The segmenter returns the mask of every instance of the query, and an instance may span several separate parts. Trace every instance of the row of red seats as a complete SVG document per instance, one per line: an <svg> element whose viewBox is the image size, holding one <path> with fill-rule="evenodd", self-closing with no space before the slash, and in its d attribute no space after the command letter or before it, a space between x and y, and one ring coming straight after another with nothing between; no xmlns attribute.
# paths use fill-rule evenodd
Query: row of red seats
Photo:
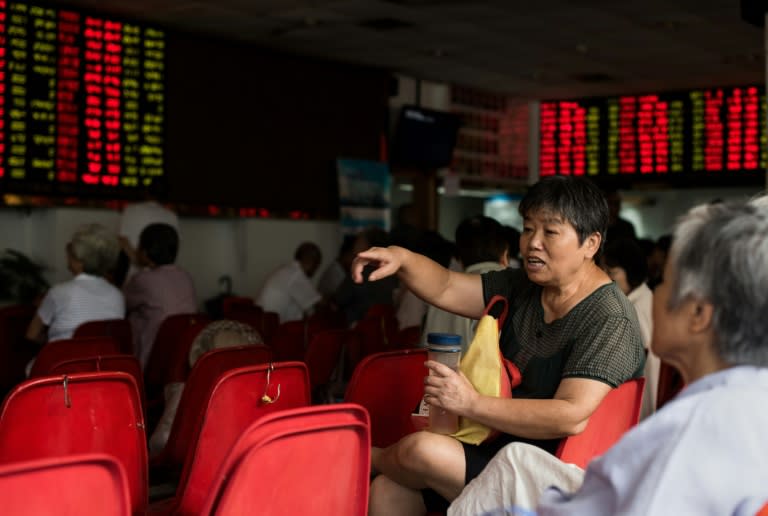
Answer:
<svg viewBox="0 0 768 516"><path fill-rule="evenodd" d="M224 444L234 442L239 431L247 425L247 421L231 424L225 411L213 418L209 413L217 381L226 377L225 371L249 361L246 355L214 365L217 357L227 356L238 349L214 351L200 359L187 380L187 388L180 404L177 420L182 427L173 429L165 459L179 464L183 469L181 482L174 498L151 507L153 513L164 514L172 513L187 514L185 507L190 503L197 510L204 496L195 494L195 487L200 479L205 486L206 472L194 474L196 462L201 460L209 474L216 469L217 461L226 454L219 449L213 463L199 458L197 452L204 446L203 432L206 420L229 426L231 434L223 439L214 433L212 439ZM423 390L424 362L427 356L423 350L408 350L370 355L359 363L347 388L345 400L363 405L371 413L373 445L386 446L413 430L410 420L411 409L416 406ZM558 455L565 460L583 465L587 460L613 443L623 431L636 421L642 386L634 382L614 391L604 403L599 412L610 417L594 415L587 431L579 436L565 440ZM250 392L249 399L258 396L261 401L268 397L274 399L277 406L283 394L282 389L272 392L266 389L262 392ZM269 360L264 356L256 359L255 355L266 348L251 347L241 349L254 362ZM144 494L138 497L139 512L146 498L146 465L143 480L139 477L138 484L144 486ZM623 406L627 417L617 417L614 405ZM194 373L200 364L202 370L208 367L209 373ZM241 388L253 390L254 385L246 382ZM304 365L306 386L311 385ZM328 334L346 334L341 329ZM238 405L227 409L238 413ZM307 395L305 405L311 403L311 398ZM243 414L246 419L250 413L246 410ZM632 409L634 398L637 410ZM197 375L207 379L199 381ZM190 479L192 490L188 492ZM186 364L186 350L183 355Z"/></svg>
<svg viewBox="0 0 768 516"><path fill-rule="evenodd" d="M294 514L294 510L319 514L366 514L370 443L368 415L362 407L347 404L310 407L307 368L299 362L241 368L227 372L218 380L208 399L200 425L199 436L184 465L184 473L174 498L147 506L146 440L135 382L130 375L117 372L89 373L24 381L5 401L0 418L0 463L15 463L0 471L0 501L9 513L114 514L138 514L245 514L244 508L271 514ZM99 463L106 472L101 474L103 482L124 476L127 488L115 487L74 496L71 490L61 494L62 487L81 488L67 485L67 476L50 474L52 467L66 457L97 453L111 457L118 465L103 457L87 456L81 472L92 472ZM35 480L19 481L19 470L31 470ZM41 483L41 476L49 479L49 491ZM55 504L53 512L41 510L47 504ZM34 491L26 502L20 493ZM338 467L329 472L327 466L332 460ZM334 482L334 489L321 488L329 481ZM273 392L271 401L264 400L265 392ZM77 478L89 486L87 474ZM296 495L301 488L307 488L306 496ZM110 503L104 501L111 494L115 497ZM288 409L308 407L293 413Z"/></svg>
<svg viewBox="0 0 768 516"><path fill-rule="evenodd" d="M65 454L102 452L117 456L128 474L133 513L145 512L147 483L146 440L137 387L132 377L124 373L102 372L40 378L23 383L7 398L0 416L0 462L27 460ZM265 414L290 408L310 405L308 372L305 363L287 362L231 369L199 389L189 389L201 404L199 417L184 417L190 423L188 449L184 454L181 480L173 498L149 506L149 514L200 514L227 454L244 429ZM372 445L385 446L414 430L408 415L422 394L425 354L423 350L385 352L367 357L356 370L347 392L346 401L364 406L371 416ZM602 452L637 421L643 384L643 379L632 381L613 391L592 418L585 433L564 440L558 454L564 460L584 466L591 457ZM213 356L223 356L233 350L214 350L199 360L204 364ZM190 377L190 385L198 382Z"/></svg>

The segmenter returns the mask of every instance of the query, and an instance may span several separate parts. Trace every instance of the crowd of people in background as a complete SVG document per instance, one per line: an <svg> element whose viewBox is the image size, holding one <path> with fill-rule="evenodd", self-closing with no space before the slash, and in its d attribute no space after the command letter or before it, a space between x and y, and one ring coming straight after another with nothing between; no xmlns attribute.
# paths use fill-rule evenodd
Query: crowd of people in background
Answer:
<svg viewBox="0 0 768 516"><path fill-rule="evenodd" d="M749 236L765 236L765 202L735 205L714 203L694 209L679 222L674 234L653 239L639 238L632 223L620 217L621 200L617 191L602 192L589 181L556 176L533 185L520 204L523 227L515 228L478 213L460 221L451 240L417 222L412 205L402 205L392 231L374 227L343 237L336 255L324 268L321 248L312 241L298 242L291 259L270 271L253 299L262 310L277 313L280 323L304 320L319 311L332 311L351 328L374 306L389 305L400 329L419 328L423 347L430 332L458 334L465 352L472 341L478 320L494 294L509 300L511 314L501 330L500 351L521 370L523 381L511 399L487 399L477 394L465 378L440 364L429 363L430 375L425 382L425 400L432 405L479 420L500 432L501 437L479 446L464 445L452 437L426 432L412 434L386 449L373 449L370 514L418 514L449 509L449 514L470 514L525 506L549 515L626 503L647 510L663 508L652 497L642 502L622 487L620 463L655 439L665 443L657 453L669 453L669 446L693 453L695 443L714 436L697 430L696 437L686 438L680 414L688 414L704 427L713 423L702 414L704 400L736 419L719 392L737 392L747 380L762 389L762 350L749 351L759 336L739 338L743 317L723 304L736 300L721 296L712 276L722 274L738 288L745 279L729 269L740 259L725 248L726 231L736 231L744 255L764 245ZM42 298L25 337L38 343L69 338L80 324L92 320L126 318L132 327L134 353L144 369L160 325L170 315L197 312L200 307L192 275L176 264L180 243L177 215L152 201L126 209L119 234L99 224L84 225L73 234L65 249L72 278L52 287ZM587 472L561 463L551 455L562 438L579 432L610 390L639 375L646 377L641 419L650 421ZM189 354L189 367L209 349L242 344L264 344L261 334L242 322L216 321L198 336ZM655 417L661 357L673 364L698 388L688 390L676 413ZM166 409L149 442L152 452L163 449L184 384L166 385ZM633 459L627 471L641 487L672 494L641 478L643 468L655 467ZM695 258L700 246L732 261L720 263L715 255ZM544 484L561 488L542 493ZM680 443L671 443L667 435L676 435ZM511 481L504 489L492 484ZM699 482L708 486L709 472Z"/></svg>

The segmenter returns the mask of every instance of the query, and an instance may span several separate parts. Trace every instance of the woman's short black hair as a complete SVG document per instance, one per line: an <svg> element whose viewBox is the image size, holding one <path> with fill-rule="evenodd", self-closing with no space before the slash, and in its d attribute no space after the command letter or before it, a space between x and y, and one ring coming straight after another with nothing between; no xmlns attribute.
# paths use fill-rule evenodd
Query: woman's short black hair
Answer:
<svg viewBox="0 0 768 516"><path fill-rule="evenodd" d="M633 290L647 280L648 270L648 266L646 256L639 244L634 239L624 238L625 239L610 240L605 247L603 257L603 261L607 267L621 267L625 272L629 286Z"/></svg>
<svg viewBox="0 0 768 516"><path fill-rule="evenodd" d="M162 223L154 223L145 227L141 233L139 240L139 249L143 251L151 262L157 266L165 265L174 263L178 252L179 244L178 234L176 230L173 226Z"/></svg>
<svg viewBox="0 0 768 516"><path fill-rule="evenodd" d="M568 176L554 176L545 178L532 186L519 205L519 213L524 218L532 212L540 210L549 210L562 217L574 227L578 236L580 246L592 233L599 233L601 237L601 250L604 243L609 219L608 204L602 192L594 183L584 178ZM595 257L599 257L600 250Z"/></svg>

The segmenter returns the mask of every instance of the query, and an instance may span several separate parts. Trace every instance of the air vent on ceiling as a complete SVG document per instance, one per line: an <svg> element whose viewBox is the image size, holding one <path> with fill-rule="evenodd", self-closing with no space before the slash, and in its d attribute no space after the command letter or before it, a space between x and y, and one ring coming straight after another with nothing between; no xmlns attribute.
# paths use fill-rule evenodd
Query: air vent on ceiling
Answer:
<svg viewBox="0 0 768 516"><path fill-rule="evenodd" d="M372 18L360 22L359 25L366 28L379 31L383 31L396 30L413 27L413 24L399 19L391 18Z"/></svg>
<svg viewBox="0 0 768 516"><path fill-rule="evenodd" d="M411 6L426 6L461 3L465 0L383 0L384 2L398 5Z"/></svg>
<svg viewBox="0 0 768 516"><path fill-rule="evenodd" d="M603 83L614 82L619 79L615 76L599 72L597 73L587 73L575 74L571 76L575 80L580 82L593 84L598 83Z"/></svg>

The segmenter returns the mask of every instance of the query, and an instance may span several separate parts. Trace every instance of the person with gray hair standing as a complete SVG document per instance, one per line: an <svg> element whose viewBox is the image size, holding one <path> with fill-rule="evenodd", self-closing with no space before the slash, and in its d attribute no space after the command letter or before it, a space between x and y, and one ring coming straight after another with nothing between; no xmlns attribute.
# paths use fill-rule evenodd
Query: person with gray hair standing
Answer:
<svg viewBox="0 0 768 516"><path fill-rule="evenodd" d="M762 197L750 202L709 204L692 208L677 224L661 284L654 290L652 351L679 371L688 386L656 413L628 433L604 455L590 463L585 473L552 457L540 457L537 481L529 482L521 465L530 455L531 448L518 443L505 447L452 505L448 515L507 514L534 508L538 516L624 514L756 514L768 498L764 480L768 477L768 442L765 438L768 414L763 408L768 392L768 198ZM521 502L531 483L541 486L551 485L532 506ZM567 481L582 485L577 491L569 488Z"/></svg>
<svg viewBox="0 0 768 516"><path fill-rule="evenodd" d="M36 343L70 338L79 325L87 321L121 318L125 317L125 303L122 293L105 279L115 265L120 249L119 243L116 235L100 224L87 224L76 230L66 248L68 268L74 277L70 280L54 286L47 292L27 330L26 337Z"/></svg>

